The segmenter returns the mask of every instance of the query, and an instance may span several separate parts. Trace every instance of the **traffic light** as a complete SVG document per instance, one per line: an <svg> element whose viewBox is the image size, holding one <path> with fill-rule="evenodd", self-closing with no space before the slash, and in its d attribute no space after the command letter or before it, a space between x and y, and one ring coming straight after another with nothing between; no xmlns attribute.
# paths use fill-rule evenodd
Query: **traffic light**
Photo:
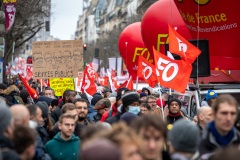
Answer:
<svg viewBox="0 0 240 160"><path fill-rule="evenodd" d="M85 44L83 44L83 48L85 52L87 49L87 45Z"/></svg>

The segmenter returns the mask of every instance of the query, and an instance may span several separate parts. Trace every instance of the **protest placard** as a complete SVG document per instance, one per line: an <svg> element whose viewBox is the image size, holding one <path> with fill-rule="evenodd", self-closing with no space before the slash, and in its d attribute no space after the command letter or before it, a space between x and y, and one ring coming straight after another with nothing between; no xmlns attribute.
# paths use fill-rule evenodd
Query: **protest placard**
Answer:
<svg viewBox="0 0 240 160"><path fill-rule="evenodd" d="M66 41L42 41L34 42L32 43L33 63L33 77L36 78L73 78L78 76L78 71L83 71L83 50L82 41L78 40L70 40Z"/></svg>
<svg viewBox="0 0 240 160"><path fill-rule="evenodd" d="M74 82L73 78L50 78L50 87L55 91L55 95L58 96L62 96L64 91L67 90L74 90Z"/></svg>

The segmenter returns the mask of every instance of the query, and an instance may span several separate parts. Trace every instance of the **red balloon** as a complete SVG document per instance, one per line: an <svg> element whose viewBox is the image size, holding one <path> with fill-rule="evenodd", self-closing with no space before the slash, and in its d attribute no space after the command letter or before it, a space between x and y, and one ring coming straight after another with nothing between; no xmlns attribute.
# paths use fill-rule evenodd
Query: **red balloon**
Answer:
<svg viewBox="0 0 240 160"><path fill-rule="evenodd" d="M221 69L238 70L240 69L240 57L239 50L240 24L239 11L240 1L238 0L224 1L226 0L184 0L180 1L178 0L174 0L190 32L191 36L195 39L209 39L210 61L210 68L213 69L217 68Z"/></svg>
<svg viewBox="0 0 240 160"><path fill-rule="evenodd" d="M141 34L141 22L137 22L128 26L124 29L120 35L118 45L120 53L127 67L128 71L132 77L133 80L136 80L137 75L138 63L138 56L141 55L146 58L149 62L153 63L153 55L149 53L143 42Z"/></svg>
<svg viewBox="0 0 240 160"><path fill-rule="evenodd" d="M153 54L152 49L153 46L159 51L164 54L165 50L164 44L168 44L168 24L172 25L172 26L177 28L178 33L182 35L183 37L187 39L191 39L190 33L189 32L177 8L173 0L160 0L151 5L145 13L142 20L142 27L141 25L142 33L142 37L145 44L149 51Z"/></svg>

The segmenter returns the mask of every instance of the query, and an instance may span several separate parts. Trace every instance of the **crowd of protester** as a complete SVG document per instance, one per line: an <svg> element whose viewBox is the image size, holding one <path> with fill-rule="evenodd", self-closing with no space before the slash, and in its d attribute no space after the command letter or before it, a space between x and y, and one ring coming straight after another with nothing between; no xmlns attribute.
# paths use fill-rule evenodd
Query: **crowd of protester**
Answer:
<svg viewBox="0 0 240 160"><path fill-rule="evenodd" d="M178 97L173 97L166 92L162 93L160 98L159 93L152 92L150 88L145 87L139 92L131 91L126 88L121 88L112 93L108 87L103 87L103 90L96 93L90 97L83 93L78 93L72 90L65 90L62 97L55 97L54 90L49 87L44 87L41 93L38 83L31 83L32 87L39 91L39 95L38 99L32 99L19 81L18 84L0 84L0 160L69 160L168 160L201 160L208 159L213 160L238 159L240 154L239 149L240 139L239 128L239 105L234 97L230 95L217 95L214 91L210 90L194 118L189 118L187 111Z"/></svg>

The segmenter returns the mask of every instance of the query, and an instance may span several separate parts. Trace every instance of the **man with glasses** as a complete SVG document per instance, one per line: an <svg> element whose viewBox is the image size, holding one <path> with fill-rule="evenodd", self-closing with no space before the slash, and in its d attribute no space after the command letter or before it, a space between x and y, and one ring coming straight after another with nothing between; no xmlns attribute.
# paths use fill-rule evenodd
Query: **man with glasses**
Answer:
<svg viewBox="0 0 240 160"><path fill-rule="evenodd" d="M146 102L152 110L153 109L154 109L158 107L157 105L157 101L156 97L152 96L148 96L146 100Z"/></svg>

